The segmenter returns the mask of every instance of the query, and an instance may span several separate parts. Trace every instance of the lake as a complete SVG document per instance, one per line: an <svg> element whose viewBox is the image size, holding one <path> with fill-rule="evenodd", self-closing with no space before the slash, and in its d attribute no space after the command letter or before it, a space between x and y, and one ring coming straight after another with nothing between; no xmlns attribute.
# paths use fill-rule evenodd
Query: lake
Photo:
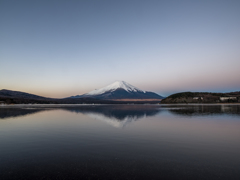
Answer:
<svg viewBox="0 0 240 180"><path fill-rule="evenodd" d="M240 180L240 105L233 105L229 104L215 105L207 105L28 105L0 106L0 180L14 179L18 180L47 179L192 179L196 180L215 179Z"/></svg>

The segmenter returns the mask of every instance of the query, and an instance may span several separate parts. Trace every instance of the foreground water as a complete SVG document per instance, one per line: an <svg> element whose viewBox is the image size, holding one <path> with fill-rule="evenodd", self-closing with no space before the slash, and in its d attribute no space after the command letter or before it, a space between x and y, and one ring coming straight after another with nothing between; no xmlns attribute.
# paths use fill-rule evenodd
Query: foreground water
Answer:
<svg viewBox="0 0 240 180"><path fill-rule="evenodd" d="M25 179L125 179L229 179L240 180L240 105L128 105L123 105L55 106L51 105L45 106L0 106L0 179Z"/></svg>

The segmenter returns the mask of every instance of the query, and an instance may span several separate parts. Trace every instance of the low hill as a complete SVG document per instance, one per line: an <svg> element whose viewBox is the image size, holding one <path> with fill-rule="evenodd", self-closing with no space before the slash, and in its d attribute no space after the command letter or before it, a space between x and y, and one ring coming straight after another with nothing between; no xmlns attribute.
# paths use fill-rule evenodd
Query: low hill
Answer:
<svg viewBox="0 0 240 180"><path fill-rule="evenodd" d="M236 92L224 93L219 93L201 92L187 92L177 93L169 96L161 101L161 103L201 103L229 103L240 102L240 91Z"/></svg>

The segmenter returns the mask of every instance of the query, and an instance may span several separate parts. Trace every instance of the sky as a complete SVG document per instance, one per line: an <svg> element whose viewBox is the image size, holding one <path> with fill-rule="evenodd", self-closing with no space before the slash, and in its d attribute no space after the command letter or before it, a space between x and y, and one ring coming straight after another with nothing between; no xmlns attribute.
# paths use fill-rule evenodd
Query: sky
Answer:
<svg viewBox="0 0 240 180"><path fill-rule="evenodd" d="M6 89L26 92L48 97L60 98L83 94L93 90L101 88L118 80L123 80L143 90L152 91L164 96L179 92L187 91L200 92L198 91L223 92L240 91L240 0L151 0L84 0L35 0L0 0L0 89Z"/></svg>

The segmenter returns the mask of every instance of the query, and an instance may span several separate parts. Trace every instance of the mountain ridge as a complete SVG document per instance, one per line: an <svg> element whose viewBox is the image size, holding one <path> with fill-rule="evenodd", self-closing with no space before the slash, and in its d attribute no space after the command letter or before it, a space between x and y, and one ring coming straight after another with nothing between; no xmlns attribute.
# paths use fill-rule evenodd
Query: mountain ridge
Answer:
<svg viewBox="0 0 240 180"><path fill-rule="evenodd" d="M32 94L24 92L18 91L14 91L5 89L1 89L3 90L0 90L0 105L3 104L126 104L130 103L139 104L150 103L150 104L154 103L158 103L161 101L159 100L154 100L156 99L148 100L137 101L129 99L128 99L124 101L121 101L117 99L115 100L111 100L99 99L90 97L70 98L63 98L59 99L55 98L49 98Z"/></svg>
<svg viewBox="0 0 240 180"><path fill-rule="evenodd" d="M35 99L53 99L55 98L50 98L37 95L29 93L18 91L3 89L1 90L0 91L0 96L3 97L13 98L13 97L17 98L16 97L20 98L24 98L28 99L26 98Z"/></svg>

